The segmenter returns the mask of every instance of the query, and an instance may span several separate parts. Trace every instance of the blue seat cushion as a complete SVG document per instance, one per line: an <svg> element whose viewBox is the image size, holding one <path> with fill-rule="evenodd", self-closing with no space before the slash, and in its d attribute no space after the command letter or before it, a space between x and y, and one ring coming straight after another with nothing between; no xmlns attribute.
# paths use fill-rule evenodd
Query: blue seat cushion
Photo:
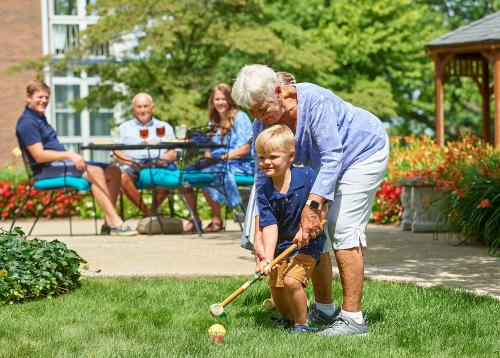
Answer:
<svg viewBox="0 0 500 358"><path fill-rule="evenodd" d="M84 178L79 177L67 176L62 176L60 177L49 178L36 181L35 182L34 186L36 189L43 190L58 189L66 187L70 187L75 189L79 191L86 191L90 190L91 186L90 182Z"/></svg>
<svg viewBox="0 0 500 358"><path fill-rule="evenodd" d="M139 188L145 188L157 186L162 187L170 188L174 188L179 187L180 183L180 170L174 170L162 168L144 168L139 173L139 177L135 184Z"/></svg>
<svg viewBox="0 0 500 358"><path fill-rule="evenodd" d="M254 177L253 175L235 174L235 180L237 185L240 186L244 186L249 185L247 186L253 185L254 181Z"/></svg>
<svg viewBox="0 0 500 358"><path fill-rule="evenodd" d="M210 185L214 183L217 177L217 175L213 173L194 170L187 170L183 172L182 178L182 182L192 187L201 187Z"/></svg>

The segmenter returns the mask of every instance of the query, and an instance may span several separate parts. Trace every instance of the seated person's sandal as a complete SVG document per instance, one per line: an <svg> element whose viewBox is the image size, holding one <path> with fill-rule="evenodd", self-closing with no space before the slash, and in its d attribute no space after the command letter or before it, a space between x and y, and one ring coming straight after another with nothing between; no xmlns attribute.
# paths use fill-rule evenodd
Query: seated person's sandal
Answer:
<svg viewBox="0 0 500 358"><path fill-rule="evenodd" d="M196 228L192 219L190 219L183 229L183 233L194 233L196 232ZM198 221L198 225L203 232L202 226L202 222L200 221L202 220Z"/></svg>
<svg viewBox="0 0 500 358"><path fill-rule="evenodd" d="M225 229L222 223L218 223L211 221L203 230L203 232L208 233L220 232L221 231Z"/></svg>

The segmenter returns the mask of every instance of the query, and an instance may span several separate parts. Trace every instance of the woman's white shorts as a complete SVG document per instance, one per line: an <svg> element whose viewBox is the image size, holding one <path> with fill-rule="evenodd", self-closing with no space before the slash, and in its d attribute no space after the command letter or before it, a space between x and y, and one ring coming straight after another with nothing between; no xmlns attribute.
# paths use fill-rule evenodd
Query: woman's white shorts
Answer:
<svg viewBox="0 0 500 358"><path fill-rule="evenodd" d="M328 212L328 218L327 232L334 250L347 249L367 246L365 232L370 216L375 196L385 175L389 157L389 139L386 137L386 145L381 149L368 158L349 167L345 172L338 182L333 202ZM328 250L328 240L324 250Z"/></svg>

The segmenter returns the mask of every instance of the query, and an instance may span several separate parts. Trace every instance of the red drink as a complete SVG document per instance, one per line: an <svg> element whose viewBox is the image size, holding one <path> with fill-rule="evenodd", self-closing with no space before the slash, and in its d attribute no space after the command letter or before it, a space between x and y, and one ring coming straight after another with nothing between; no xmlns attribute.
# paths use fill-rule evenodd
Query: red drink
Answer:
<svg viewBox="0 0 500 358"><path fill-rule="evenodd" d="M144 139L147 139L148 137L148 128L141 128L140 131L140 137Z"/></svg>
<svg viewBox="0 0 500 358"><path fill-rule="evenodd" d="M159 126L161 127L156 127L156 132L157 136L161 138L161 137L165 136L165 126Z"/></svg>

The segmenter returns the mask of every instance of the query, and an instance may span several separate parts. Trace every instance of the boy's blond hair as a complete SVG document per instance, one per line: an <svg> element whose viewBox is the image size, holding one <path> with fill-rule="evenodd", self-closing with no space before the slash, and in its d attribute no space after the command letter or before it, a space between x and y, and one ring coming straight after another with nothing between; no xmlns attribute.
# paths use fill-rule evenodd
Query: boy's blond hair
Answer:
<svg viewBox="0 0 500 358"><path fill-rule="evenodd" d="M262 131L258 136L256 140L255 147L258 155L263 155L268 154L273 151L280 151L289 154L294 151L295 145L295 139L293 134L289 127L285 125L275 125Z"/></svg>

